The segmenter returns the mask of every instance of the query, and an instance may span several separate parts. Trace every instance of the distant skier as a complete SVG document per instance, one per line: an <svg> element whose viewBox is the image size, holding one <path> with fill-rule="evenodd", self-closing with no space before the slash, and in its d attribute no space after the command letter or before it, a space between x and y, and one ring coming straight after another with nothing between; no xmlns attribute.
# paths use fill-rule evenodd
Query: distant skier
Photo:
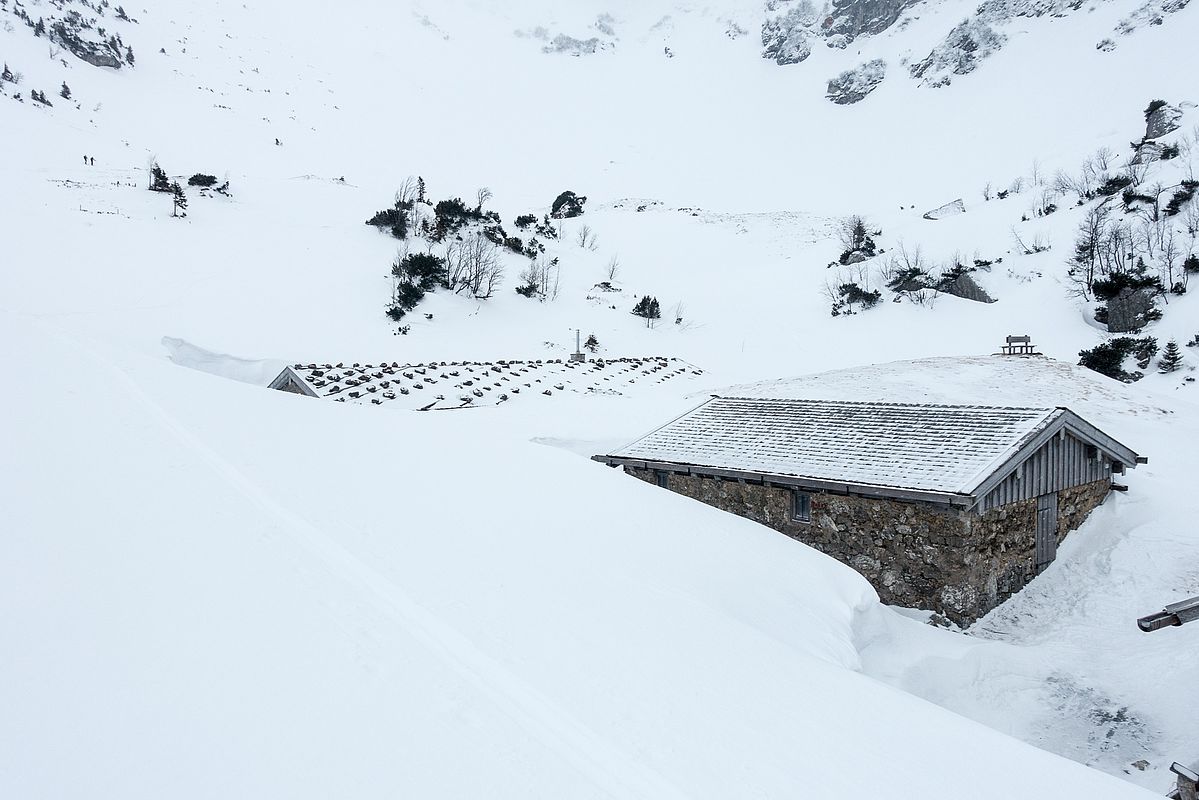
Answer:
<svg viewBox="0 0 1199 800"><path fill-rule="evenodd" d="M281 142L279 138L275 138L275 145L277 146L281 146Z"/></svg>
<svg viewBox="0 0 1199 800"><path fill-rule="evenodd" d="M94 156L92 156L92 165L93 167L96 166L96 157Z"/></svg>
<svg viewBox="0 0 1199 800"><path fill-rule="evenodd" d="M83 161L84 165L88 165L88 156L86 155L83 156Z"/></svg>

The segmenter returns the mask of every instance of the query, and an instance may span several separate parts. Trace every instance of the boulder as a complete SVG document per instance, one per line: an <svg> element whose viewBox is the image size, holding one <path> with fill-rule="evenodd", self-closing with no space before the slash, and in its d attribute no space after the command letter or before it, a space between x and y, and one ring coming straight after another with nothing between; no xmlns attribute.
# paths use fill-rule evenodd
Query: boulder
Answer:
<svg viewBox="0 0 1199 800"><path fill-rule="evenodd" d="M852 104L860 101L870 93L884 80L886 73L886 62L881 59L876 59L860 65L852 70L847 70L828 82L826 98L837 104Z"/></svg>
<svg viewBox="0 0 1199 800"><path fill-rule="evenodd" d="M1125 288L1107 302L1107 323L1109 332L1120 333L1139 331L1148 321L1147 316L1154 307L1154 293L1149 289L1142 288L1138 289Z"/></svg>
<svg viewBox="0 0 1199 800"><path fill-rule="evenodd" d="M924 213L922 217L927 220L938 220L964 213L966 210L962 199L957 199Z"/></svg>
<svg viewBox="0 0 1199 800"><path fill-rule="evenodd" d="M997 302L991 297L979 285L970 274L962 274L952 281L944 285L941 289L944 293L976 302L989 303Z"/></svg>

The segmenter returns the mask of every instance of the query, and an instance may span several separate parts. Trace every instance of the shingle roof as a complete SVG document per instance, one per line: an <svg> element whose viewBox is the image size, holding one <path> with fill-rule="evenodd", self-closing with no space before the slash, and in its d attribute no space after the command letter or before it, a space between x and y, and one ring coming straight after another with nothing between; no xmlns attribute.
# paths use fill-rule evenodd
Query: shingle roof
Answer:
<svg viewBox="0 0 1199 800"><path fill-rule="evenodd" d="M869 403L783 399L717 397L605 458L621 461L651 461L868 487L892 488L937 494L968 495L1034 437L1069 412L1063 409Z"/></svg>

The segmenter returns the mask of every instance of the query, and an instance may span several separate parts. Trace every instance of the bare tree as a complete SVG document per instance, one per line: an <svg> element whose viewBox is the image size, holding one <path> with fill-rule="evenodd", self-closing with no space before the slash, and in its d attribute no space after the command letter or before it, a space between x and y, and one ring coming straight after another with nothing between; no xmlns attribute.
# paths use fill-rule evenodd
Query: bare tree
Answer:
<svg viewBox="0 0 1199 800"><path fill-rule="evenodd" d="M597 238L592 229L589 225L585 224L577 231L576 241L579 247L593 251L597 249Z"/></svg>
<svg viewBox="0 0 1199 800"><path fill-rule="evenodd" d="M455 240L447 243L444 257L448 288L456 293L469 292L477 299L485 299L491 297L503 276L503 264L497 246L480 233L476 232L459 241Z"/></svg>
<svg viewBox="0 0 1199 800"><path fill-rule="evenodd" d="M1181 270L1178 282L1175 281L1175 272L1178 267L1181 257L1181 248L1173 225L1165 224L1166 231L1160 243L1160 254L1159 261L1164 285L1168 291L1173 290L1176 286L1185 292L1188 282L1188 276L1185 270Z"/></svg>
<svg viewBox="0 0 1199 800"><path fill-rule="evenodd" d="M1093 182L1096 173L1085 164L1078 176L1073 176L1063 170L1056 171L1051 185L1057 193L1063 195L1071 193L1075 194L1081 199L1090 199L1093 195Z"/></svg>
<svg viewBox="0 0 1199 800"><path fill-rule="evenodd" d="M1031 166L1031 179L1033 186L1041 185L1043 177L1041 165L1039 159L1034 159Z"/></svg>
<svg viewBox="0 0 1199 800"><path fill-rule="evenodd" d="M620 263L617 255L613 255L609 261L606 270L606 275L609 282L615 281L620 271Z"/></svg>
<svg viewBox="0 0 1199 800"><path fill-rule="evenodd" d="M1011 227L1010 231L1017 249L1024 255L1030 255L1047 251L1052 247L1043 233L1036 233L1032 239L1026 239L1019 234L1015 227Z"/></svg>
<svg viewBox="0 0 1199 800"><path fill-rule="evenodd" d="M402 204L413 202L416 198L417 190L417 182L414 176L409 175L400 182L395 194L395 200L397 208Z"/></svg>
<svg viewBox="0 0 1199 800"><path fill-rule="evenodd" d="M1018 176L1013 179L1009 187L1010 194L1018 194L1022 192L1025 184L1023 176Z"/></svg>
<svg viewBox="0 0 1199 800"><path fill-rule="evenodd" d="M1182 223L1184 228L1193 242L1199 235L1199 202L1192 201L1185 206L1182 215Z"/></svg>
<svg viewBox="0 0 1199 800"><path fill-rule="evenodd" d="M880 262L878 275L886 287L898 295L918 304L925 304L932 301L929 292L932 282L932 278L929 272L929 265L926 261L919 245L910 248L901 240L892 251L890 257ZM858 271L857 282L864 288L868 286L868 272Z"/></svg>
<svg viewBox="0 0 1199 800"><path fill-rule="evenodd" d="M1135 159L1129 159L1124 166L1124 170L1127 176L1131 179L1133 187L1139 186L1144 180L1149 168L1149 164L1142 162L1138 163Z"/></svg>
<svg viewBox="0 0 1199 800"><path fill-rule="evenodd" d="M483 207L493 196L492 191L487 187L481 187L477 192L476 198L477 200L477 210L481 211Z"/></svg>
<svg viewBox="0 0 1199 800"><path fill-rule="evenodd" d="M1115 157L1115 155L1111 148L1105 146L1098 149L1092 158L1092 162L1098 172L1105 172L1111 169L1111 165Z"/></svg>
<svg viewBox="0 0 1199 800"><path fill-rule="evenodd" d="M1096 276L1096 272L1099 262L1099 254L1105 236L1110 209L1106 202L1098 204L1089 210L1078 228L1073 255L1068 273L1072 280L1079 295L1090 300L1092 285Z"/></svg>
<svg viewBox="0 0 1199 800"><path fill-rule="evenodd" d="M520 274L521 287L517 290L529 297L537 297L543 301L556 299L558 295L560 276L560 266L557 258L549 259L541 257L530 261L528 266Z"/></svg>
<svg viewBox="0 0 1199 800"><path fill-rule="evenodd" d="M1127 225L1123 223L1116 223L1108 226L1097 250L1098 269L1097 273L1102 276L1124 273L1128 271L1130 262L1133 256L1133 238Z"/></svg>
<svg viewBox="0 0 1199 800"><path fill-rule="evenodd" d="M982 190L982 196L985 201L989 201L992 197L992 184L988 181L984 186Z"/></svg>

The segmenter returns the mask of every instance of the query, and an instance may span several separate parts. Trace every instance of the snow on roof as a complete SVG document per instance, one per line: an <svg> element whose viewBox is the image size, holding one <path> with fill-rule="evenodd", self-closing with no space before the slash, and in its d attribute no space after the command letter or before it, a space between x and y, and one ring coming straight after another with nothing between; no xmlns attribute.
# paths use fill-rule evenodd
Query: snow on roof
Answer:
<svg viewBox="0 0 1199 800"><path fill-rule="evenodd" d="M401 365L397 362L373 364L296 364L285 368L270 386L281 389L289 377L301 382L307 394L343 402L385 404L416 410L455 409L500 404L523 397L550 396L564 392L590 394L623 394L636 384L655 384L702 375L702 370L676 358L650 357L605 359L577 362L559 359L482 362L464 361Z"/></svg>
<svg viewBox="0 0 1199 800"><path fill-rule="evenodd" d="M717 394L728 397L761 397L777 399L840 400L957 405L980 405L1034 407L1067 407L1095 423L1118 433L1128 415L1162 416L1167 413L1142 392L1077 365L1045 357L1005 357L987 356L936 357L858 366L814 374L774 379L717 390Z"/></svg>
<svg viewBox="0 0 1199 800"><path fill-rule="evenodd" d="M653 461L809 479L815 481L870 486L944 494L968 495L990 474L1032 438L1067 413L1064 409L935 405L759 398L717 397L610 455L616 459Z"/></svg>

